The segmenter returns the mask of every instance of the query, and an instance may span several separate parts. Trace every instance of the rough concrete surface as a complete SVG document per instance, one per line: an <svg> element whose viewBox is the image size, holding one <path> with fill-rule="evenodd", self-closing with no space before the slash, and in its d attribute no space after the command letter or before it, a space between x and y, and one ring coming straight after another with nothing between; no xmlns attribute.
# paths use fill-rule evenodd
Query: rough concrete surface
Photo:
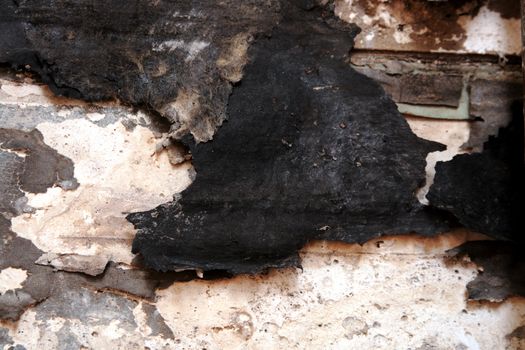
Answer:
<svg viewBox="0 0 525 350"><path fill-rule="evenodd" d="M0 349L272 349L276 348L313 349L525 349L525 305L519 269L523 269L523 259L515 259L505 244L487 241L487 237L462 229L431 238L403 235L380 237L362 245L314 241L300 251L301 267L270 271L263 275L230 277L214 272L192 271L157 273L144 268L140 258L130 253L135 230L124 218L131 211L149 210L185 189L195 178L186 150L166 139L171 126L150 113L114 102L91 103L55 96L38 78L19 71L2 70L0 78L0 127L38 136L38 147L53 150L54 159L71 160L78 187L59 186L53 181L43 193L30 193L19 186L17 174L23 174L26 151L1 147L0 161ZM479 2L479 10L472 9L461 19L498 27L492 40L470 41L486 47L466 46L466 35L445 49L461 53L489 53L481 56L457 56L469 64L453 64L452 55L434 55L416 33L395 35L401 41L414 40L406 44L389 45L391 49L411 49L423 51L423 60L416 52L394 57L387 53L361 56L360 65L384 86L390 81L393 101L410 106L405 115L411 130L419 137L444 144L447 149L427 154L426 183L416 194L424 204L437 160L448 161L457 154L478 150L491 134L509 122L519 85L512 57L506 64L491 53L509 54L516 46L513 34L498 42L515 24L511 2ZM228 38L231 45L216 62L229 81L238 81L246 42L242 35ZM424 94L396 89L419 74L437 76L451 85L442 89L426 76L414 78L426 89ZM439 118L452 110L467 118L458 121L421 117L429 111L419 107L439 107L426 116ZM341 13L360 12L361 1L339 3ZM388 6L398 6L404 14L412 8L392 1L379 3L380 10L396 15ZM428 36L435 42L448 27L441 21L442 31L430 28ZM377 26L364 24L356 46ZM423 1L418 6L457 7L449 1L441 5ZM376 41L378 50L389 48Z"/></svg>
<svg viewBox="0 0 525 350"><path fill-rule="evenodd" d="M476 265L464 263L450 264L444 258L444 251L469 239L480 238L465 232L455 232L435 238L418 238L407 236L390 237L370 242L362 246L331 243L311 244L302 251L303 268L274 271L258 277L239 276L232 279L178 283L157 291L156 312L147 316L148 302L108 292L98 293L89 289L64 290L57 298L51 298L26 311L18 323L2 323L4 349L17 345L30 349L71 349L75 348L98 349L102 348L151 349L232 349L317 348L341 349L350 348L383 349L401 348L412 349L519 349L523 344L517 329L525 323L525 304L518 297L498 304L465 301L465 287L479 272Z"/></svg>
<svg viewBox="0 0 525 350"><path fill-rule="evenodd" d="M466 301L466 287L480 275L482 267L466 260L450 261L448 250L469 240L485 238L463 231L457 231L434 238L417 238L413 236L386 237L369 242L363 246L333 243L313 243L301 251L302 269L287 269L256 277L240 276L232 279L181 281L195 279L195 274L162 277L136 269L136 263L109 265L103 275L93 278L75 277L82 275L53 271L52 267L31 264L44 253L35 248L29 256L27 246L22 251L30 259L20 260L20 247L6 256L6 243L13 242L14 234L1 239L2 258L10 260L0 267L8 289L0 297L0 304L15 300L15 306L26 295L33 295L21 311L20 321L4 321L0 329L0 344L4 350L13 347L30 349L123 348L129 349L218 348L345 348L390 349L394 348L433 349L521 349L525 345L519 329L525 323L525 305L522 299L514 297L496 304ZM29 129L45 122L42 115L47 115L57 134L68 131L66 120L57 114L69 115L85 127L74 130L81 135L80 142L69 145L61 144L60 153L75 155L67 149L89 149L93 141L99 147L113 147L113 141L125 138L131 132L114 124L119 120L127 125L148 125L147 130L160 128L146 123L147 117L116 105L100 106L92 105L80 106L73 99L56 103L46 97L46 89L32 83L14 81L9 78L2 81L2 87L14 86L33 92L24 96L24 102L33 105L22 107L28 117L24 122L33 124ZM410 117L407 122L418 136L445 144L452 156L470 133L464 121L444 121ZM157 143L163 140L160 132L157 138L139 138L152 158L163 155L155 153ZM120 243L106 239L104 251L130 251L130 240ZM88 137L94 128L111 130L116 137L100 138L98 144ZM84 249L84 245L57 240L54 249L65 252L72 248ZM80 187L74 191L58 190L63 194L78 192L84 181L109 180L101 174L79 178ZM83 210L73 207L62 216L65 223ZM4 95L0 109L11 108L14 97ZM83 115L95 112L106 117L97 121ZM96 242L107 233L95 230L91 241ZM22 281L24 265L33 267L26 280ZM97 152L86 152L100 167L106 164L96 160ZM182 189L188 180L180 176L176 181ZM109 181L106 187L119 189L118 183ZM134 188L128 186L127 193L137 199ZM101 192L100 197L111 198L112 192ZM97 190L89 199L97 204ZM89 215L96 214L96 206L89 207ZM75 176L81 168L75 162ZM16 122L5 117L4 124ZM173 173L179 167L170 165ZM37 236L29 236L37 244ZM214 277L205 273L203 278Z"/></svg>

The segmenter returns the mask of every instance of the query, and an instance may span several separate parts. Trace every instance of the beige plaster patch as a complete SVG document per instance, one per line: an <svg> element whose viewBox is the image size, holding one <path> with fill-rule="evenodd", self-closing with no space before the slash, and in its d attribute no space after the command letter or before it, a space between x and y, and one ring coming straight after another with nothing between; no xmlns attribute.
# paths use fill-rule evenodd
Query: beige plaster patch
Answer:
<svg viewBox="0 0 525 350"><path fill-rule="evenodd" d="M26 270L16 268L9 267L0 271L0 296L8 291L22 288L23 282L27 279L28 275Z"/></svg>
<svg viewBox="0 0 525 350"><path fill-rule="evenodd" d="M131 242L135 235L135 229L124 217L130 212L149 210L172 199L172 195L185 189L191 182L188 171L192 165L185 163L175 166L170 163L166 152L155 153L155 145L158 141L148 128L137 126L129 132L119 121L102 128L84 119L74 119L56 123L41 123L37 128L44 136L44 141L60 153L72 159L75 166L75 176L81 185L74 191L65 191L58 187L51 188L44 194L27 194L29 205L36 209L34 213L21 215L12 220L12 229L20 236L31 240L38 248L51 255L40 261L52 263L62 256L68 256L59 260L56 266L73 271L92 271L102 270L108 260L130 263L133 257L131 253Z"/></svg>

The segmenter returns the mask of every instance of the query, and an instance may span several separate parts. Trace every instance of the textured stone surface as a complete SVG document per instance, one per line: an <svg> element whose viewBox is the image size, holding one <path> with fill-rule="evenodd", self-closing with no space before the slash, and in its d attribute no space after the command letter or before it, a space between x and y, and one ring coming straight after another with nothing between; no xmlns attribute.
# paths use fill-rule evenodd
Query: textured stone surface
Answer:
<svg viewBox="0 0 525 350"><path fill-rule="evenodd" d="M443 249L447 246L455 246L462 234L457 233L436 238L421 238L402 236L377 239L362 246L337 243L320 242L309 245L301 252L303 259L302 269L275 270L263 276L238 276L230 280L207 281L193 281L186 284L176 284L167 289L159 291L158 309L174 332L175 338L181 340L181 347L191 347L195 344L210 349L241 348L342 349L493 349L520 349L505 338L519 325L523 325L525 313L523 299L511 299L504 303L492 305L465 301L465 285L479 273L475 265L451 264L443 260Z"/></svg>
<svg viewBox="0 0 525 350"><path fill-rule="evenodd" d="M4 2L2 45L0 61L34 70L57 93L92 100L119 98L133 105L152 108L170 121L170 137L181 138L190 133L196 142L209 140L228 114L232 119L212 146L191 147L197 166L197 182L178 200L150 213L128 216L141 231L135 242L134 251L142 253L147 264L161 270L189 267L228 270L235 272L256 271L269 266L298 265L296 250L312 238L358 242L386 233L417 232L428 235L448 229L448 217L419 205L413 194L423 185L423 157L436 149L417 141L378 86L347 69L344 61L358 29L335 19L333 10L346 21L355 18L342 1L317 3L306 1L264 1L207 3L194 6L177 2L138 2L131 7L117 0L106 3L65 3L53 6L46 2ZM417 29L433 35L447 18L465 31L462 45L476 45L468 31L478 26L477 17L489 18L494 13L507 20L513 16L508 6L495 6L491 1L467 2L463 4L381 4L365 10L364 23L390 19L398 24L393 36L400 45L411 43L411 32ZM467 89L457 85L464 78L452 75L419 75L410 81L424 90L422 94L403 88L398 98L401 104L430 104L434 98L432 84L451 87L441 92L442 104L463 109ZM68 270L100 274L111 257L106 248L92 267L94 251L89 240L83 250L59 252L47 247L43 237L37 245L47 252L37 262ZM39 218L41 227L32 230L32 215L14 220L14 230L29 238L44 230L55 236L67 225L53 210L48 210L52 218ZM62 179L60 171L45 182L30 174L21 175L21 185L30 180L40 187L32 192L43 192L52 185L76 188L76 181ZM158 149L167 148L169 161L175 165L188 158L164 141ZM33 168L54 167L33 151L25 159ZM420 23L400 23L399 18L406 16L407 5L424 20ZM247 75L226 105L233 83L239 83L249 57ZM59 194L53 188L42 198L28 200L50 202ZM33 210L17 200L17 192L7 191L23 212ZM428 14L437 8L446 9L440 18L431 19ZM97 123L106 117L96 112L85 116ZM10 139L2 147L21 148ZM130 258L121 253L114 260L129 262ZM222 173L223 183L215 182L216 173ZM130 205L119 208L120 213L133 210ZM41 131L29 130L35 141ZM3 129L8 135L25 132ZM501 233L480 229L499 238ZM447 201L436 206L449 210ZM10 89L11 95L21 94L17 89ZM88 224L94 219L86 216L83 221ZM199 168L198 162L207 163L206 168ZM407 86L407 76L399 80ZM288 167L298 168L291 174ZM506 209L495 217L506 215Z"/></svg>

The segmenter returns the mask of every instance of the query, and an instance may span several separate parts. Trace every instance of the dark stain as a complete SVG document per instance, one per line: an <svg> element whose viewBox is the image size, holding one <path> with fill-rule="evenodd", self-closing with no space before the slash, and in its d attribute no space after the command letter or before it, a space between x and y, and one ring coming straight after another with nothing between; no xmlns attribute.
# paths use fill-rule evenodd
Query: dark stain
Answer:
<svg viewBox="0 0 525 350"><path fill-rule="evenodd" d="M517 328L512 332L505 337L508 339L516 338L520 340L525 340L525 326L521 326Z"/></svg>
<svg viewBox="0 0 525 350"><path fill-rule="evenodd" d="M24 191L34 193L45 193L49 187L59 186L67 190L77 189L78 183L74 177L74 165L72 161L44 143L42 134L36 129L29 132L18 130L0 128L0 147L1 149L21 152L25 154L23 170L18 175L18 187Z"/></svg>
<svg viewBox="0 0 525 350"><path fill-rule="evenodd" d="M475 279L467 284L468 298L471 300L483 300L502 301L509 297L516 296L525 296L525 258L523 255L523 245L500 241L473 241L464 244L447 252L451 256L460 261L465 255L469 257L471 261L482 268Z"/></svg>
<svg viewBox="0 0 525 350"><path fill-rule="evenodd" d="M517 19L521 18L520 13L521 15L521 7L520 0L489 0L487 5L489 10L494 11L500 14L503 18L508 19Z"/></svg>
<svg viewBox="0 0 525 350"><path fill-rule="evenodd" d="M522 115L517 115L513 122L505 129L500 130L498 137L492 137L486 142L482 153L457 155L450 162L438 162L436 166L436 175L427 197L432 206L451 212L463 226L498 239L509 240L520 242L525 241L521 202L524 194L523 133L523 119Z"/></svg>
<svg viewBox="0 0 525 350"><path fill-rule="evenodd" d="M470 124L470 129L469 140L461 147L466 148L482 145L488 140L490 135L494 136L498 134L499 129L508 125L514 119L523 117L523 82L514 80L499 81L483 79L474 79L470 84L470 89L469 112L472 117L477 119Z"/></svg>
<svg viewBox="0 0 525 350"><path fill-rule="evenodd" d="M23 210L24 194L19 187L19 175L23 173L24 165L24 159L12 153L4 152L0 151L0 192L2 195L0 198L0 212L8 216L15 216L20 214Z"/></svg>
<svg viewBox="0 0 525 350"><path fill-rule="evenodd" d="M408 0L393 0L385 2L379 1L359 0L353 3L352 7L364 9L365 14L371 17L375 16L380 5L384 7L389 15L395 18L400 24L394 29L403 33L409 24L413 30L410 36L419 51L430 51L440 48L447 50L459 50L463 49L463 44L466 39L466 34L463 28L458 22L462 17L472 18L477 15L480 9L487 1L483 0L432 1ZM436 44L436 37L441 41ZM378 23L379 27L384 26Z"/></svg>
<svg viewBox="0 0 525 350"><path fill-rule="evenodd" d="M311 239L341 240L347 242L363 242L380 235L413 232L431 235L450 228L446 218L420 205L413 194L425 179L425 156L430 152L444 149L442 145L420 139L414 135L394 104L377 83L347 67L346 58L358 30L331 17L331 9L323 8L305 11L289 4L284 6L283 19L270 35L260 37L250 50L250 61L241 84L234 88L228 104L228 119L211 143L196 144L187 138L197 175L195 180L178 201L167 203L147 212L131 214L128 218L138 230L133 246L133 252L142 254L147 266L162 271L190 268L209 270L226 270L231 273L255 273L270 267L297 266L300 262L296 251Z"/></svg>
<svg viewBox="0 0 525 350"><path fill-rule="evenodd" d="M10 229L10 222L0 215L0 270L10 267L22 269L28 271L28 276L21 289L8 291L0 296L0 319L17 320L22 313L29 307L47 298L51 293L53 286L54 277L51 269L33 264L34 261L43 253L28 240L17 237Z"/></svg>
<svg viewBox="0 0 525 350"><path fill-rule="evenodd" d="M0 326L0 346L2 349L6 348L10 345L14 344L13 340L12 339L8 334L9 330L5 328L1 328Z"/></svg>
<svg viewBox="0 0 525 350"><path fill-rule="evenodd" d="M31 241L18 237L10 229L10 222L0 214L0 271L9 267L22 269L28 271L28 276L21 289L6 292L0 296L0 320L17 320L26 309L39 304L50 298L60 300L64 292L84 290L114 293L127 295L131 299L144 299L154 301L156 289L167 286L177 281L188 281L196 278L195 272L175 272L164 274L141 269L121 269L115 263L110 263L102 275L93 277L82 274L54 271L52 267L38 265L34 263L43 253ZM161 318L150 309L150 322L156 325L158 332L168 336L167 332L161 325ZM72 305L64 305L65 309ZM123 295L118 297L126 299ZM76 312L72 308L70 312Z"/></svg>
<svg viewBox="0 0 525 350"><path fill-rule="evenodd" d="M151 336L160 336L167 339L173 339L174 335L172 331L166 324L164 319L155 306L151 305L152 304L143 303L142 308L147 316L147 324L152 331Z"/></svg>
<svg viewBox="0 0 525 350"><path fill-rule="evenodd" d="M178 137L190 132L206 139L210 128L215 130L224 120L226 103L231 90L230 81L226 78L223 70L216 63L222 54L229 52L232 39L239 34L253 35L272 26L277 18L278 0L233 0L189 1L181 0L135 1L131 4L125 0L85 0L70 2L13 0L0 0L0 62L10 63L17 67L27 67L40 75L56 94L93 101L118 98L124 102L149 108L166 116L172 123L173 135ZM188 91L196 95L198 102L193 118L181 118L167 105L175 100L179 93ZM199 42L206 44L199 47Z"/></svg>

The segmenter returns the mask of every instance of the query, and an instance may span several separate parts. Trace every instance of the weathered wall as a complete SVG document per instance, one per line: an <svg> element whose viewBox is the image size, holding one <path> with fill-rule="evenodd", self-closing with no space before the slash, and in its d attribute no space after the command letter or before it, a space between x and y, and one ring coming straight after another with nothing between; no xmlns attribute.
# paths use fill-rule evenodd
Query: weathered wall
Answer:
<svg viewBox="0 0 525 350"><path fill-rule="evenodd" d="M406 235L377 239L362 246L320 242L311 243L301 251L302 269L273 270L261 276L240 276L230 279L194 271L162 274L144 270L130 251L135 231L125 217L129 212L149 209L169 200L169 196L186 188L192 181L194 171L181 150L165 138L170 128L160 118L114 103L88 104L80 101L55 97L34 77L3 70L0 82L0 127L27 132L37 129L45 146L73 162L78 187L56 186L42 192L20 191L26 199L9 201L5 195L0 203L12 212L7 220L0 216L0 229L5 232L0 243L0 311L8 317L0 325L0 349L90 349L113 348L133 349L312 348L421 349L525 349L525 299L517 297L480 301L469 300L467 286L485 271L468 258L453 258L446 251L470 240L486 238L462 229L432 239ZM338 1L336 12L341 18L356 21L362 28L350 63L360 71L380 81L404 114L416 135L446 144L447 150L428 154L427 187L420 189L419 198L424 203L436 160L450 160L455 154L479 150L482 143L510 120L514 106L521 100L519 20L515 2L463 2L383 1L373 4L363 1ZM1 152L13 167L0 169L1 178L11 179L28 159L27 151L15 150ZM489 299L490 292L477 299Z"/></svg>
<svg viewBox="0 0 525 350"><path fill-rule="evenodd" d="M420 52L443 52L477 54L519 55L521 51L520 38L520 2L513 0L491 0L481 1L473 0L451 1L419 1L385 0L377 1L355 0L337 0L336 13L343 19L357 24L364 30L356 43L356 48L363 49Z"/></svg>

